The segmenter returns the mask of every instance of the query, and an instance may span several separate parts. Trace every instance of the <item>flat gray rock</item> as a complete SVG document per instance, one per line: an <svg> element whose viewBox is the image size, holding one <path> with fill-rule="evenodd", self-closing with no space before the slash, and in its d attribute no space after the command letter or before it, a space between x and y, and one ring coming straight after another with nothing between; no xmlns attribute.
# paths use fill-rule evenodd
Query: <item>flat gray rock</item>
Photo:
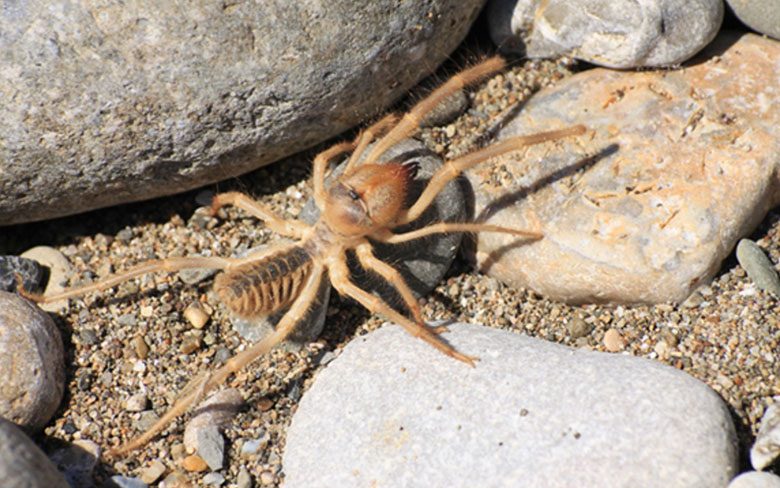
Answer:
<svg viewBox="0 0 780 488"><path fill-rule="evenodd" d="M738 459L734 429L727 407L710 388L686 374L653 361L626 356L576 350L516 334L475 325L455 324L443 337L461 352L481 357L475 369L451 359L392 325L353 340L328 367L320 372L300 404L289 428L283 462L286 487L493 486L556 487L587 486L611 487L628 486L656 487L725 486L736 472Z"/></svg>
<svg viewBox="0 0 780 488"><path fill-rule="evenodd" d="M51 418L59 406L65 386L64 354L62 340L58 329L50 317L29 301L15 294L0 291L0 416L5 418L30 431L36 431L42 428Z"/></svg>
<svg viewBox="0 0 780 488"><path fill-rule="evenodd" d="M357 7L348 0L318 1L213 2L200 0L188 3L132 1L104 4L84 2L35 0L4 5L0 20L0 97L0 225L49 218L181 191L241 174L316 144L351 127L387 107L424 76L434 70L463 39L485 0L435 0L427 2L374 1Z"/></svg>
<svg viewBox="0 0 780 488"><path fill-rule="evenodd" d="M0 416L0 479L4 488L68 488L69 484L63 476L46 456L43 451L14 424Z"/></svg>
<svg viewBox="0 0 780 488"><path fill-rule="evenodd" d="M533 58L568 55L602 66L616 68L651 67L676 65L688 60L708 44L717 34L723 19L724 9L722 0L580 0L575 2L564 0L491 0L488 6L488 19L491 37L503 51L521 53Z"/></svg>

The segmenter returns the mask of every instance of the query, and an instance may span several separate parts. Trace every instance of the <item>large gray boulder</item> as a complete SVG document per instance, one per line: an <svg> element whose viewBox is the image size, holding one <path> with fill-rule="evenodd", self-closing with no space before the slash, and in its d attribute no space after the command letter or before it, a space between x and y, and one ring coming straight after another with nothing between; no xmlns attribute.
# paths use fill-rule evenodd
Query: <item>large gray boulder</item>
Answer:
<svg viewBox="0 0 780 488"><path fill-rule="evenodd" d="M241 174L296 152L335 135L382 110L433 69L461 42L484 0L413 2L378 1L356 4L346 0L291 2L279 0L254 3L189 2L185 10L178 3L135 0L107 4L62 0L47 2L35 0L4 5L0 19L0 172L0 225L62 216L104 206L170 194Z"/></svg>

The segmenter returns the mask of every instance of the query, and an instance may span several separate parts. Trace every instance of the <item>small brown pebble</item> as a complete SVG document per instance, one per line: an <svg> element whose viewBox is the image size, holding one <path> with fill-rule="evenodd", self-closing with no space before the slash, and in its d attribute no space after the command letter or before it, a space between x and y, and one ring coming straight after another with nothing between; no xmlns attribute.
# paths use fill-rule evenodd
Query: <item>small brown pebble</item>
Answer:
<svg viewBox="0 0 780 488"><path fill-rule="evenodd" d="M622 336L618 330L611 328L605 333L603 342L607 350L611 352L618 352L623 350L625 346L624 340Z"/></svg>
<svg viewBox="0 0 780 488"><path fill-rule="evenodd" d="M263 398L258 401L257 406L260 410L264 412L269 410L273 408L274 402L271 400L267 398Z"/></svg>
<svg viewBox="0 0 780 488"><path fill-rule="evenodd" d="M159 479L164 473L166 469L165 465L161 461L157 460L151 463L151 465L144 469L142 471L140 475L141 481L147 484L153 483Z"/></svg>
<svg viewBox="0 0 780 488"><path fill-rule="evenodd" d="M201 342L200 337L192 335L186 335L183 340L180 347L180 351L184 354L189 354L196 351L200 348Z"/></svg>
<svg viewBox="0 0 780 488"><path fill-rule="evenodd" d="M128 397L126 404L125 409L130 412L141 412L145 410L147 406L148 399L145 393L139 393Z"/></svg>
<svg viewBox="0 0 780 488"><path fill-rule="evenodd" d="M138 357L138 358L143 359L147 359L149 352L149 347L146 343L143 337L139 335L134 337L131 342L133 349Z"/></svg>
<svg viewBox="0 0 780 488"><path fill-rule="evenodd" d="M188 456L183 459L181 464L184 469L191 472L200 472L204 471L208 469L208 465L201 457L196 454L193 454Z"/></svg>
<svg viewBox="0 0 780 488"><path fill-rule="evenodd" d="M197 329L201 329L205 326L209 319L209 315L200 304L196 302L191 304L184 310L183 315L193 327Z"/></svg>
<svg viewBox="0 0 780 488"><path fill-rule="evenodd" d="M265 470L260 473L259 479L262 485L270 485L274 483L276 479L275 475L271 472L267 470Z"/></svg>

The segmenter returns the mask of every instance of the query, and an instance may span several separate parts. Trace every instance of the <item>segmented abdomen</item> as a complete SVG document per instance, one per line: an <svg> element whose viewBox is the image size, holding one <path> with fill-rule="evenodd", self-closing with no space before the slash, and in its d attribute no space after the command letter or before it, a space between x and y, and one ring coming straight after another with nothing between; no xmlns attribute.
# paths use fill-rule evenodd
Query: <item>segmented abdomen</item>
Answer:
<svg viewBox="0 0 780 488"><path fill-rule="evenodd" d="M303 247L295 246L277 252L220 274L215 280L214 288L223 303L234 313L245 318L268 315L290 304L300 293L312 268L312 258Z"/></svg>

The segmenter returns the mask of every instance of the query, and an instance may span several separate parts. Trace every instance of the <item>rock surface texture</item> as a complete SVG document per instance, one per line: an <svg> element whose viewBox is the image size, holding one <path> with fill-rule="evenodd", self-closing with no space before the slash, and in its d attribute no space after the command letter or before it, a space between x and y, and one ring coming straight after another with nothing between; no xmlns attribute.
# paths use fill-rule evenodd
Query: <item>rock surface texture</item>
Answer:
<svg viewBox="0 0 780 488"><path fill-rule="evenodd" d="M0 225L48 218L173 193L246 172L334 136L387 106L438 65L460 43L482 6L483 0L415 2L377 1L357 7L350 1L233 3L191 2L184 10L179 4L134 1L99 5L84 2L36 1L6 4L0 17L0 96L4 101L0 110Z"/></svg>
<svg viewBox="0 0 780 488"><path fill-rule="evenodd" d="M584 136L538 146L502 158L500 163L480 166L469 173L475 193L477 219L497 224L543 231L544 239L522 245L503 235L484 233L479 236L477 258L484 271L510 284L530 288L550 298L570 302L652 302L681 301L716 273L723 259L731 253L737 240L751 231L778 200L777 167L780 160L780 114L775 105L780 90L780 43L749 34L721 37L705 61L677 71L627 73L597 69L581 73L535 96L501 133L498 139L585 123L591 131Z"/></svg>
<svg viewBox="0 0 780 488"><path fill-rule="evenodd" d="M475 325L454 324L444 338L463 352L482 358L474 369L454 361L395 326L387 326L351 342L337 359L321 372L303 398L289 428L283 461L286 487L367 486L512 486L543 487L598 486L607 487L630 486L656 487L725 486L737 470L737 452L732 420L722 400L704 384L672 368L634 357L576 350L523 336Z"/></svg>
<svg viewBox="0 0 780 488"><path fill-rule="evenodd" d="M749 27L761 33L775 38L780 40L780 7L775 0L726 0L726 2L738 18Z"/></svg>
<svg viewBox="0 0 780 488"><path fill-rule="evenodd" d="M491 37L504 52L519 52L534 58L568 55L602 66L617 68L650 67L676 65L688 60L708 44L716 36L723 18L724 8L722 0L642 0L636 1L582 0L575 2L563 0L491 0L488 7L488 19Z"/></svg>
<svg viewBox="0 0 780 488"><path fill-rule="evenodd" d="M39 430L49 421L59 406L63 394L65 378L63 346L59 331L50 317L30 302L14 294L0 291L0 415L31 431Z"/></svg>
<svg viewBox="0 0 780 488"><path fill-rule="evenodd" d="M0 478L4 487L13 488L66 488L70 485L63 476L46 456L42 450L37 446L13 423L0 416Z"/></svg>

